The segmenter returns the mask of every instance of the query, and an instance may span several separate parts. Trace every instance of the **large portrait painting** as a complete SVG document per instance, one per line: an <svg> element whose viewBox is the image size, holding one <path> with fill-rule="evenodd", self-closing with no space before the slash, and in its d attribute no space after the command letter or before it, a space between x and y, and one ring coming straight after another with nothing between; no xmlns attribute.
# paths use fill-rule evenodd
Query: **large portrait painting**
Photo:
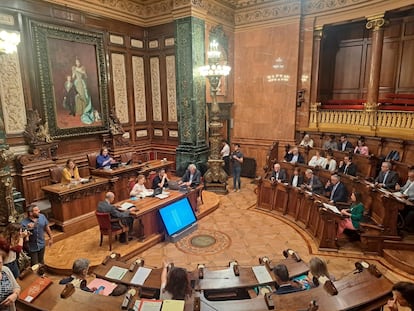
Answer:
<svg viewBox="0 0 414 311"><path fill-rule="evenodd" d="M32 22L31 26L34 39L40 85L40 91L45 118L48 123L50 134L53 138L59 138L100 133L108 130L108 98L105 60L102 34L86 32L70 28L50 25L42 23Z"/></svg>

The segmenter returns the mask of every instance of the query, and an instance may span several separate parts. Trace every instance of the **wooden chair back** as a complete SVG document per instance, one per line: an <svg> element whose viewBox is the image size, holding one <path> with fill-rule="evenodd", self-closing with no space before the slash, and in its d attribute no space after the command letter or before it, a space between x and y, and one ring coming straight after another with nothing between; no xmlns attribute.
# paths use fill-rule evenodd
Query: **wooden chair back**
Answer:
<svg viewBox="0 0 414 311"><path fill-rule="evenodd" d="M60 166L56 166L49 168L49 171L52 184L56 184L61 182L62 176L62 174L64 167Z"/></svg>
<svg viewBox="0 0 414 311"><path fill-rule="evenodd" d="M128 232L129 228L121 223L119 219L111 219L111 217L109 213L103 213L96 211L95 210L95 215L96 215L100 230L100 246L102 246L103 236L104 235L108 235L109 239L109 248L110 252L112 249L112 243L113 237L125 232L126 234L126 243L128 243ZM118 228L113 228L112 225L113 222L119 223L120 227Z"/></svg>
<svg viewBox="0 0 414 311"><path fill-rule="evenodd" d="M98 153L96 152L92 153L87 154L88 164L90 170L95 169L96 169L97 166L96 159L98 155Z"/></svg>

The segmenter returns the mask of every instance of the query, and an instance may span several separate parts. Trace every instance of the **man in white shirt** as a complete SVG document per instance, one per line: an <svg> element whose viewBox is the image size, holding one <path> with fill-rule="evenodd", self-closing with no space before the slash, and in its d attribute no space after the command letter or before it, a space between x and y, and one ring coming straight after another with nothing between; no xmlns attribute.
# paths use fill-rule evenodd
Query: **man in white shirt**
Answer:
<svg viewBox="0 0 414 311"><path fill-rule="evenodd" d="M226 140L223 139L222 142L222 149L220 153L224 162L224 169L228 176L230 173L229 169L230 165L230 147Z"/></svg>

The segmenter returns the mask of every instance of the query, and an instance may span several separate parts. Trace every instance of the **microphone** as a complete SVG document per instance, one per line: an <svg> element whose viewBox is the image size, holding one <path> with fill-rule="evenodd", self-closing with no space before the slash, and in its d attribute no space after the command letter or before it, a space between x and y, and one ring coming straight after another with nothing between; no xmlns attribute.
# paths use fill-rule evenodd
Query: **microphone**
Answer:
<svg viewBox="0 0 414 311"><path fill-rule="evenodd" d="M240 274L239 268L238 266L238 262L234 260L235 261L229 262L229 267L232 267L233 269L234 274L235 276L239 276Z"/></svg>
<svg viewBox="0 0 414 311"><path fill-rule="evenodd" d="M199 279L203 279L204 277L204 271L205 265L203 264L199 264L197 265L198 273L198 277Z"/></svg>
<svg viewBox="0 0 414 311"><path fill-rule="evenodd" d="M360 263L362 262L355 262L355 266L356 270L354 273L354 274L359 273L361 273L362 272L364 268L362 264Z"/></svg>
<svg viewBox="0 0 414 311"><path fill-rule="evenodd" d="M269 293L266 293L264 297L266 305L267 305L268 310L274 310L275 308L274 302L272 298L273 294L275 293L273 292Z"/></svg>

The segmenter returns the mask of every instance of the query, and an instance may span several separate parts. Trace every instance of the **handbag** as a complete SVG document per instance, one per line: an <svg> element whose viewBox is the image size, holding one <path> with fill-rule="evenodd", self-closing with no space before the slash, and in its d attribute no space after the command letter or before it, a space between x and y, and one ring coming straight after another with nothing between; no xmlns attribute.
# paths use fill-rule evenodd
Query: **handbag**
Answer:
<svg viewBox="0 0 414 311"><path fill-rule="evenodd" d="M17 261L18 259L18 266L20 271L22 271L29 266L30 266L31 262L31 258L30 257L25 251L21 251L19 255Z"/></svg>

